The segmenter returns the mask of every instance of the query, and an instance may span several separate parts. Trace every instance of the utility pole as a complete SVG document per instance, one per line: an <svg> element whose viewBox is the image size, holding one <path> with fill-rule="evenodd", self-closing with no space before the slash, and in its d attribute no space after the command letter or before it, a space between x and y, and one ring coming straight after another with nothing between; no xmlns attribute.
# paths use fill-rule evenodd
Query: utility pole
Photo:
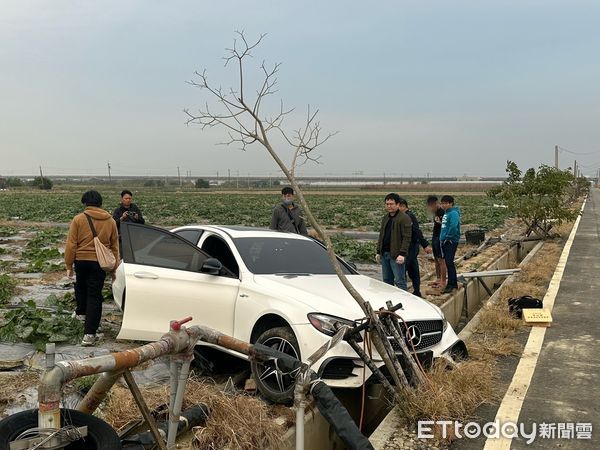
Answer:
<svg viewBox="0 0 600 450"><path fill-rule="evenodd" d="M232 182L231 181L231 172L229 168L228 169L228 183Z"/></svg>
<svg viewBox="0 0 600 450"><path fill-rule="evenodd" d="M575 159L574 163L573 172L574 177L577 177L577 162Z"/></svg>
<svg viewBox="0 0 600 450"><path fill-rule="evenodd" d="M109 183L113 182L112 181L111 176L111 166L110 162L107 162L108 173Z"/></svg>
<svg viewBox="0 0 600 450"><path fill-rule="evenodd" d="M555 168L558 169L559 169L559 146L557 145L555 145Z"/></svg>
<svg viewBox="0 0 600 450"><path fill-rule="evenodd" d="M180 168L181 167L177 166L177 169L178 175L179 184L180 188L182 186L182 182L180 172Z"/></svg>
<svg viewBox="0 0 600 450"><path fill-rule="evenodd" d="M39 167L41 181L40 179L41 182L43 179L43 174L41 165Z"/></svg>
<svg viewBox="0 0 600 450"><path fill-rule="evenodd" d="M239 189L239 169L237 170L236 183L236 189Z"/></svg>

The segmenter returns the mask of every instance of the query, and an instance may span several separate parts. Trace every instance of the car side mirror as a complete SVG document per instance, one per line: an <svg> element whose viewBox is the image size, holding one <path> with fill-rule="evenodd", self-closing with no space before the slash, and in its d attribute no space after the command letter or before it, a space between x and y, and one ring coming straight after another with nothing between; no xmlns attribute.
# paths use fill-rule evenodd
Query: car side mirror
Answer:
<svg viewBox="0 0 600 450"><path fill-rule="evenodd" d="M214 258L208 258L202 265L200 270L202 273L206 273L212 275L219 275L223 268L222 264L218 259Z"/></svg>

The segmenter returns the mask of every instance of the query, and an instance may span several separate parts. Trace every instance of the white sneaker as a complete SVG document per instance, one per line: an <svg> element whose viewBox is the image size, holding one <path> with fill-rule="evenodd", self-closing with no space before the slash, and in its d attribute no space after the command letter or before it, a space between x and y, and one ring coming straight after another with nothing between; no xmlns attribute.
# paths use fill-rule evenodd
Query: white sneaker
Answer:
<svg viewBox="0 0 600 450"><path fill-rule="evenodd" d="M94 334L85 334L81 343L82 346L94 346L98 339L96 335Z"/></svg>
<svg viewBox="0 0 600 450"><path fill-rule="evenodd" d="M75 318L80 321L84 322L86 316L84 315L77 315L76 312L73 312L71 315L72 318Z"/></svg>

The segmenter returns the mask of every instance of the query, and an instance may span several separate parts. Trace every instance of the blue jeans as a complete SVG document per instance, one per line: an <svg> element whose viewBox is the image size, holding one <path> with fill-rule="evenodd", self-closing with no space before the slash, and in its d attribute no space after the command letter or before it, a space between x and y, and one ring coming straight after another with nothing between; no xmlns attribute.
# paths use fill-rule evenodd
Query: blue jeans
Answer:
<svg viewBox="0 0 600 450"><path fill-rule="evenodd" d="M442 250L447 269L447 287L452 288L456 288L458 287L456 267L454 261L455 256L458 244L450 241L444 241L442 244Z"/></svg>
<svg viewBox="0 0 600 450"><path fill-rule="evenodd" d="M398 264L391 256L390 252L384 252L381 258L382 272L382 277L384 282L391 285L394 285L400 289L407 290L406 275L406 268L405 264Z"/></svg>

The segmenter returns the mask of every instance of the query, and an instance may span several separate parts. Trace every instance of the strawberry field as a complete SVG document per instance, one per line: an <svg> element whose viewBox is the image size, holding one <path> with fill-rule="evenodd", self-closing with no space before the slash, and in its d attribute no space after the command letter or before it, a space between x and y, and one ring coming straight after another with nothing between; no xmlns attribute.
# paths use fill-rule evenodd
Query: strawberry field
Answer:
<svg viewBox="0 0 600 450"><path fill-rule="evenodd" d="M272 207L279 202L279 193L213 192L187 190L179 191L165 191L145 189L134 192L134 200L140 207L148 223L166 226L173 226L193 223L230 224L264 227L269 226ZM307 199L316 217L329 229L374 231L378 229L380 219L383 214L383 193L376 194L356 192L332 193L321 192L308 194ZM16 219L39 222L69 222L74 215L82 211L80 200L82 191L72 189L51 191L17 190L0 192L0 218L5 220ZM464 195L456 194L456 201L461 210L463 224L489 229L497 228L507 217L506 209L494 207L494 201L483 194L479 195ZM409 205L422 223L430 222L424 205L426 196L406 195ZM104 208L110 212L119 205L119 190L113 188L100 190L104 197Z"/></svg>

